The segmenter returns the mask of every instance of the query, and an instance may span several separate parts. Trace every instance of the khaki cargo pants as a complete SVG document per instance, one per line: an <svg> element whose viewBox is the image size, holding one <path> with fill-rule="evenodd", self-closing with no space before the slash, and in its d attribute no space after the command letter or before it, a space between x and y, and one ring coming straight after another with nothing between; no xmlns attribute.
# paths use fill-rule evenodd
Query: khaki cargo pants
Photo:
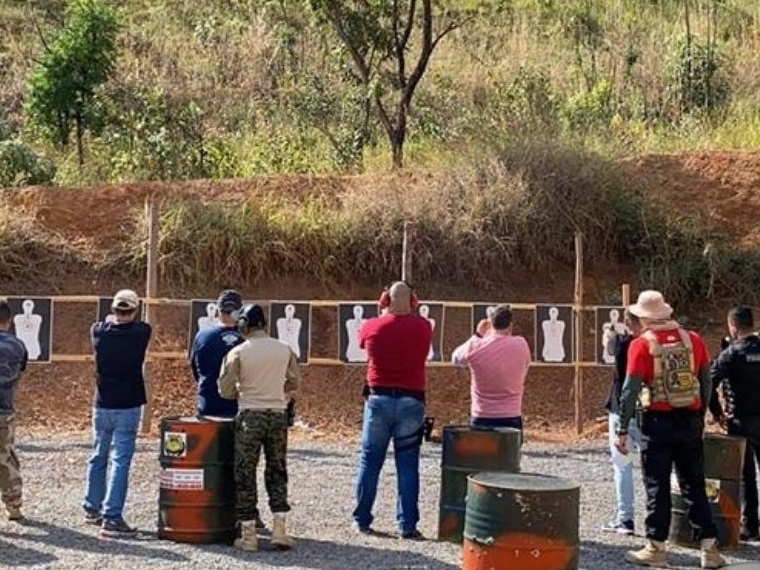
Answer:
<svg viewBox="0 0 760 570"><path fill-rule="evenodd" d="M20 470L20 464L14 448L14 440L15 424L13 416L6 416L0 415L0 490L2 502L11 507L21 507L22 503L22 480Z"/></svg>

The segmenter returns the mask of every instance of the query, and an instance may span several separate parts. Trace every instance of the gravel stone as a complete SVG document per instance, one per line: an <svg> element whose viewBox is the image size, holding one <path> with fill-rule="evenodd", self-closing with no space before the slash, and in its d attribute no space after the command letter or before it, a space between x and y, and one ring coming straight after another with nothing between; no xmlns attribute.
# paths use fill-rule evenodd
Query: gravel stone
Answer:
<svg viewBox="0 0 760 570"><path fill-rule="evenodd" d="M100 539L95 528L83 523L81 506L85 469L90 447L87 434L61 436L22 435L17 444L25 480L25 521L19 525L0 517L0 568L36 568L114 570L194 568L235 570L245 568L290 570L453 570L461 568L460 547L432 540L417 542L397 539L394 521L395 479L393 460L390 454L381 479L375 514L375 529L391 533L392 537L363 536L353 532L351 516L358 445L293 440L289 454L290 490L293 510L289 525L298 542L290 552L261 551L247 554L223 545L196 546L157 540L156 533L159 477L158 442L154 439L139 439L133 466L125 519L142 531L135 539ZM626 550L641 546L643 538L605 534L598 529L614 515L614 492L606 442L599 441L569 446L525 443L522 464L523 471L557 475L582 483L580 570L614 570L627 567L622 558ZM425 443L421 465L421 532L432 539L436 537L440 478L440 445ZM672 568L698 568L698 551L676 548L671 551ZM731 563L760 560L760 545L745 545L728 555ZM637 472L637 532L643 531L643 489ZM262 484L260 502L266 523L271 523Z"/></svg>

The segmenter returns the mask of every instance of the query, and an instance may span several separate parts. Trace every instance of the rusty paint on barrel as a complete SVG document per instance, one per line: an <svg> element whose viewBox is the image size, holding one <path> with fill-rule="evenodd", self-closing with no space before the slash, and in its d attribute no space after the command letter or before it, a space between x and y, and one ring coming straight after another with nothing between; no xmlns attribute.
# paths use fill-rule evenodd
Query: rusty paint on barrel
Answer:
<svg viewBox="0 0 760 570"><path fill-rule="evenodd" d="M740 538L742 489L741 485L743 464L746 442L745 438L711 433L704 436L703 445L705 459L704 464L706 487L712 515L717 528L719 546L725 549L734 549L739 546ZM695 539L687 516L688 508L679 489L675 488L671 492L672 510L670 537L673 542L682 546L698 548L699 544Z"/></svg>
<svg viewBox="0 0 760 570"><path fill-rule="evenodd" d="M465 538L463 548L463 570L483 570L519 568L521 570L569 570L578 567L578 547L561 540L548 539L540 535L522 532L514 532L495 538L493 544L484 545Z"/></svg>
<svg viewBox="0 0 760 570"><path fill-rule="evenodd" d="M175 417L162 420L160 462L162 469L159 496L158 538L185 543L204 543L233 542L236 530L234 464L234 433L232 420L220 418Z"/></svg>
<svg viewBox="0 0 760 570"><path fill-rule="evenodd" d="M524 570L577 570L579 553L579 530L580 486L564 479L535 474L481 473L469 478L463 549L463 570L519 569Z"/></svg>
<svg viewBox="0 0 760 570"><path fill-rule="evenodd" d="M465 513L465 499L467 492L467 476L483 471L499 471L514 472L519 471L521 431L513 428L478 429L467 426L444 426L442 438L442 454L438 538L445 541L461 544Z"/></svg>

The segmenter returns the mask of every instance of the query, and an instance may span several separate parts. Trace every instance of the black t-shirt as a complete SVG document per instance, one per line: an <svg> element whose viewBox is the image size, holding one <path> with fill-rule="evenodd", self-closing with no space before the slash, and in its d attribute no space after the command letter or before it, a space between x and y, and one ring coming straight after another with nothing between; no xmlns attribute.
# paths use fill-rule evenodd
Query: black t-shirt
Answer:
<svg viewBox="0 0 760 570"><path fill-rule="evenodd" d="M606 409L611 413L618 414L620 411L620 401L622 393L622 389L626 375L628 349L633 338L631 334L618 334L615 339L614 346L614 354L615 360L613 376L606 405Z"/></svg>
<svg viewBox="0 0 760 570"><path fill-rule="evenodd" d="M145 357L151 334L151 327L148 323L138 321L127 323L98 322L92 326L91 337L95 358L97 389L95 400L96 407L110 409L125 409L138 407L146 403L146 394L143 373Z"/></svg>

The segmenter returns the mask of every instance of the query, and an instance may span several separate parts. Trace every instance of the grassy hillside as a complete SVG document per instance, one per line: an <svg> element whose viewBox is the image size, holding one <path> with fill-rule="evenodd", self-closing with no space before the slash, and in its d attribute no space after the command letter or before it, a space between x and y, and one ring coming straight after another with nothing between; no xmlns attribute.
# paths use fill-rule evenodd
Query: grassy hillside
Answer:
<svg viewBox="0 0 760 570"><path fill-rule="evenodd" d="M30 149L51 159L57 168L56 182L70 184L206 177L246 177L266 173L322 173L387 169L390 159L385 135L373 117L368 125L359 124L365 94L347 78L351 64L334 35L296 0L128 0L110 3L120 15L119 55L112 79L98 91L100 127L86 138L86 166L78 168L74 149L51 145L26 123L23 110L28 80L42 54L64 23L64 1L0 0L0 122L0 138L19 139ZM473 18L441 41L412 104L406 164L435 168L498 151L508 141L540 134L617 156L657 150L704 148L754 148L760 141L757 94L760 69L760 7L754 0L472 0L448 1L456 9L477 7ZM0 151L0 160L10 161L8 148ZM13 161L26 160L16 148Z"/></svg>

